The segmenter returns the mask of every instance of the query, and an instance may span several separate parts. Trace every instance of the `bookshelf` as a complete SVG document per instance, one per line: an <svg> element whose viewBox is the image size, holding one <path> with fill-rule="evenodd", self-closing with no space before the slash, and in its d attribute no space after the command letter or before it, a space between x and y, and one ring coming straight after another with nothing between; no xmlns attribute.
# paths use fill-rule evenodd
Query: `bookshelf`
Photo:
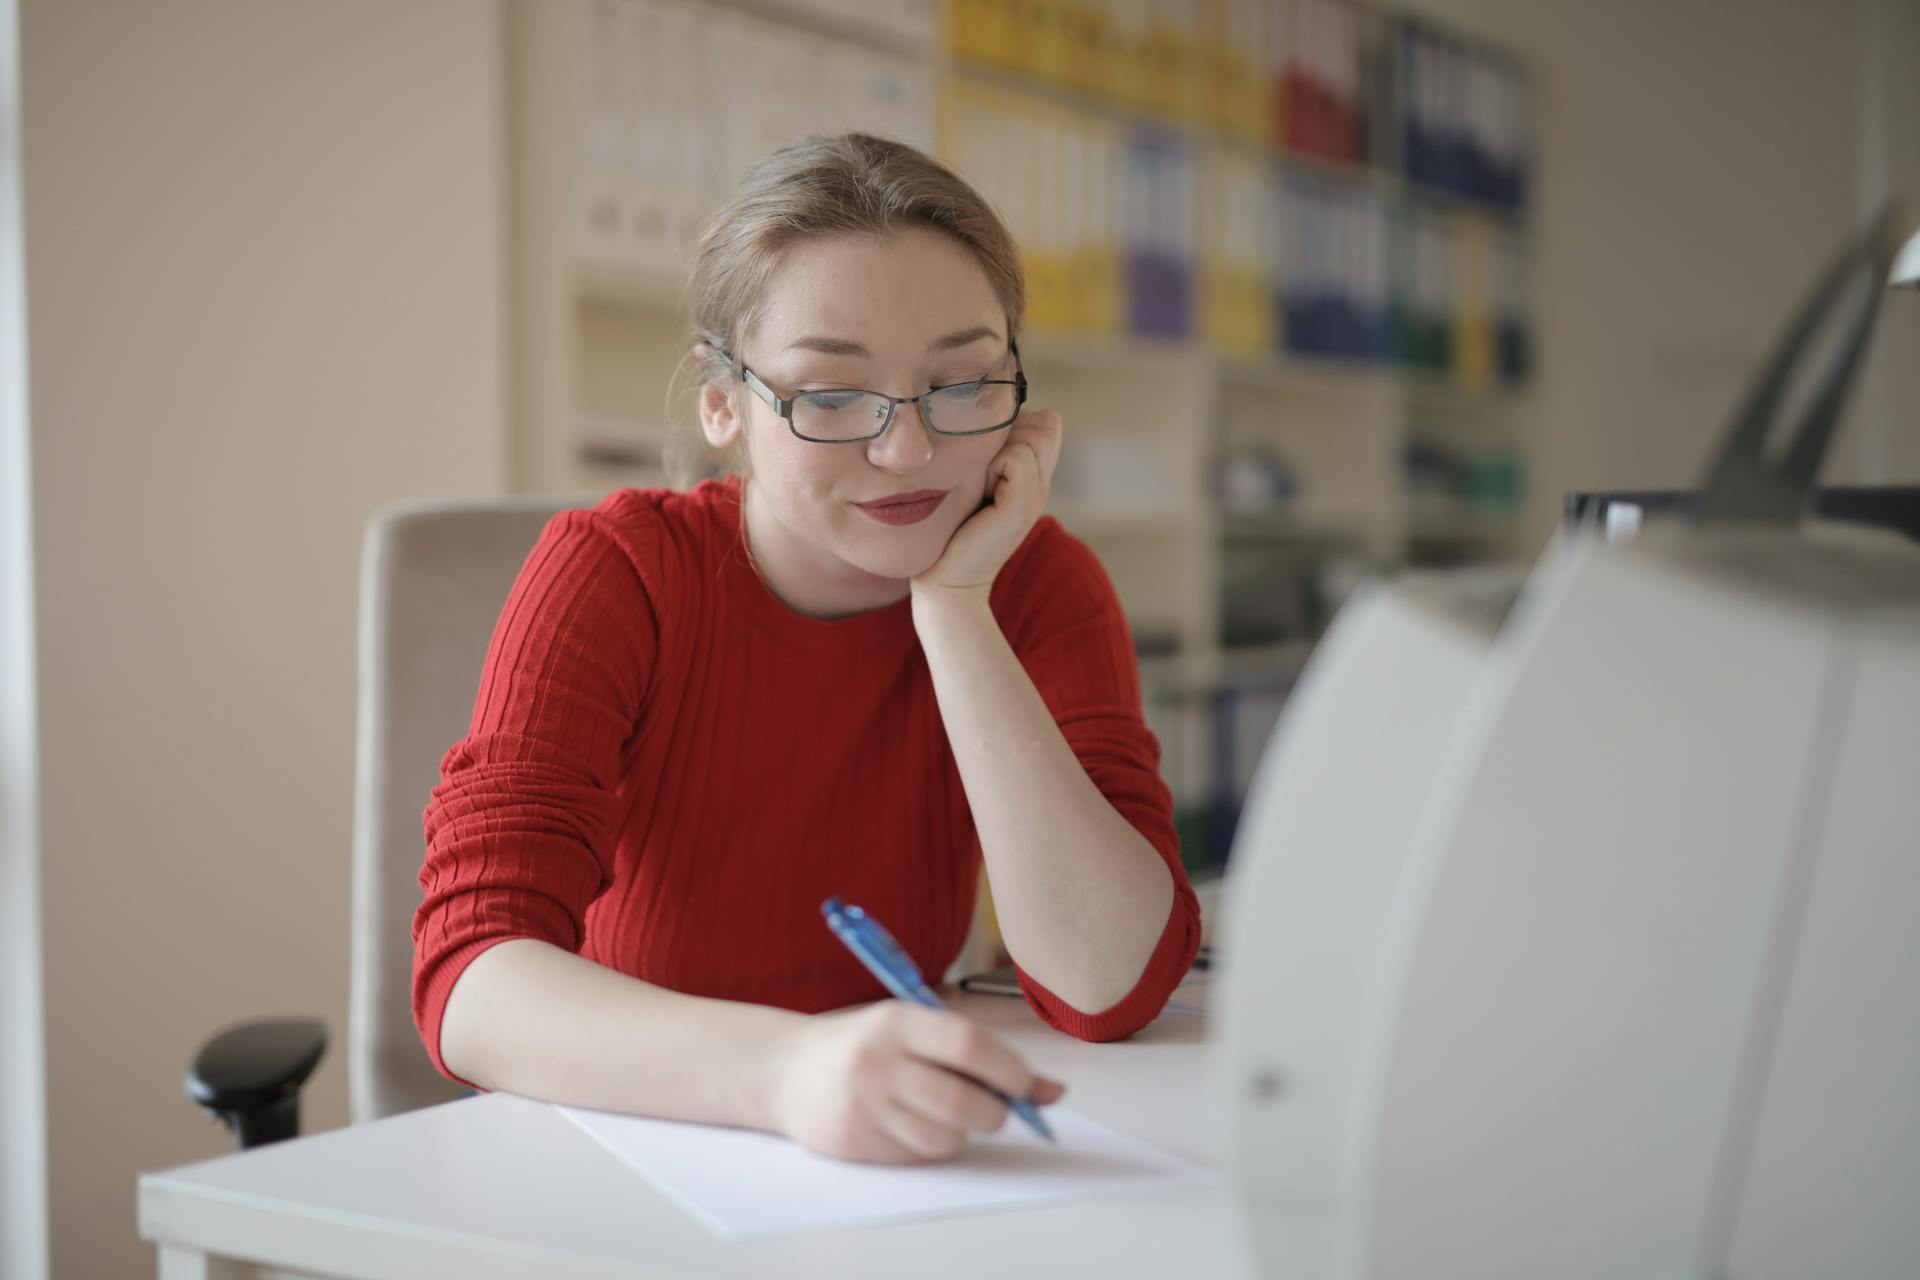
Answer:
<svg viewBox="0 0 1920 1280"><path fill-rule="evenodd" d="M1062 412L1068 440L1049 509L1100 554L1133 621L1168 777L1190 818L1220 810L1221 755L1246 755L1345 587L1379 566L1519 556L1531 425L1527 345L1524 73L1501 54L1431 25L1339 0L1022 0L509 0L508 17L514 484L520 490L588 494L667 483L672 451L693 447L692 399L668 394L686 340L679 309L685 255L705 216L756 160L788 140L858 127L930 149L980 186L1008 221L1026 256L1032 297L1021 350L1036 404ZM1479 149L1435 143L1447 119L1486 138ZM1254 721L1222 729L1221 698L1255 690L1231 719Z"/></svg>

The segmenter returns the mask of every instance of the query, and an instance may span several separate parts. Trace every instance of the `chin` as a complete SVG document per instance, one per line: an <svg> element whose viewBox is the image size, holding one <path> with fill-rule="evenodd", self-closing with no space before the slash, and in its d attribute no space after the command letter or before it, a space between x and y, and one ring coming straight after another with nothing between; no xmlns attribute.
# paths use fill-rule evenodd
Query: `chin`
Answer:
<svg viewBox="0 0 1920 1280"><path fill-rule="evenodd" d="M937 562L944 545L928 548L919 545L892 547L864 543L848 550L842 558L862 571L881 578L905 580L920 574Z"/></svg>
<svg viewBox="0 0 1920 1280"><path fill-rule="evenodd" d="M882 527L862 533L849 541L842 551L841 558L864 572L883 578L905 580L920 574L938 562L952 536L953 530L927 527L935 522L929 520L921 525L898 528Z"/></svg>

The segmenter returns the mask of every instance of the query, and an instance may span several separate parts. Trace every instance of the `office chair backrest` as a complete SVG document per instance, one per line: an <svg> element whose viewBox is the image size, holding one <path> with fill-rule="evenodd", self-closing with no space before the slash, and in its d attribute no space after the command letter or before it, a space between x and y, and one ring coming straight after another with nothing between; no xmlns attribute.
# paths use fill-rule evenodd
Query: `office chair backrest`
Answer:
<svg viewBox="0 0 1920 1280"><path fill-rule="evenodd" d="M364 544L361 584L351 1010L348 1049L352 1119L357 1123L461 1097L463 1090L434 1071L410 1015L411 918L422 897L417 878L424 856L423 817L443 754L466 734L490 637L512 583L547 520L557 511L585 503L554 497L408 502L375 513Z"/></svg>

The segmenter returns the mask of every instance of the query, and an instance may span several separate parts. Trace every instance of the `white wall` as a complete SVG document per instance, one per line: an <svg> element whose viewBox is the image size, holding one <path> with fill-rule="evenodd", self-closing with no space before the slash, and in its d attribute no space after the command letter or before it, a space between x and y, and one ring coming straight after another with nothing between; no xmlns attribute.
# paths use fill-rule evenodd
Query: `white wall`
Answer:
<svg viewBox="0 0 1920 1280"><path fill-rule="evenodd" d="M407 494L499 491L506 462L500 40L496 0L168 0L24 0L22 7L35 555L37 572L48 1103L53 1274L66 1277L151 1274L152 1251L135 1238L135 1173L221 1153L229 1140L181 1096L181 1074L201 1038L232 1019L291 1011L324 1017L336 1039L308 1092L307 1129L344 1124L356 583L360 530L374 506Z"/></svg>
<svg viewBox="0 0 1920 1280"><path fill-rule="evenodd" d="M42 1039L42 956L39 933L37 730L34 699L32 532L20 176L17 11L14 0L0 0L0 976L0 1164L0 1276L30 1277L46 1271L46 1156L44 1060L36 1050Z"/></svg>

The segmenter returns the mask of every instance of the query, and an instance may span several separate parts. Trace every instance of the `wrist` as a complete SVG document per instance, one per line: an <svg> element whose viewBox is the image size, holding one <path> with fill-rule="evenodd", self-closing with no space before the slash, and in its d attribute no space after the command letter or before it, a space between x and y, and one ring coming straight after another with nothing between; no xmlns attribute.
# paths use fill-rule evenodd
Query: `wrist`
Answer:
<svg viewBox="0 0 1920 1280"><path fill-rule="evenodd" d="M753 1127L792 1137L789 1118L791 1090L802 1074L807 1045L815 1026L815 1019L807 1015L785 1010L768 1010L780 1016L773 1024L771 1044L757 1056L755 1069L758 1075L752 1094L754 1112L751 1118Z"/></svg>
<svg viewBox="0 0 1920 1280"><path fill-rule="evenodd" d="M923 633L930 626L968 625L994 621L990 603L990 585L966 588L921 586L916 583L911 590L911 609L916 628Z"/></svg>

